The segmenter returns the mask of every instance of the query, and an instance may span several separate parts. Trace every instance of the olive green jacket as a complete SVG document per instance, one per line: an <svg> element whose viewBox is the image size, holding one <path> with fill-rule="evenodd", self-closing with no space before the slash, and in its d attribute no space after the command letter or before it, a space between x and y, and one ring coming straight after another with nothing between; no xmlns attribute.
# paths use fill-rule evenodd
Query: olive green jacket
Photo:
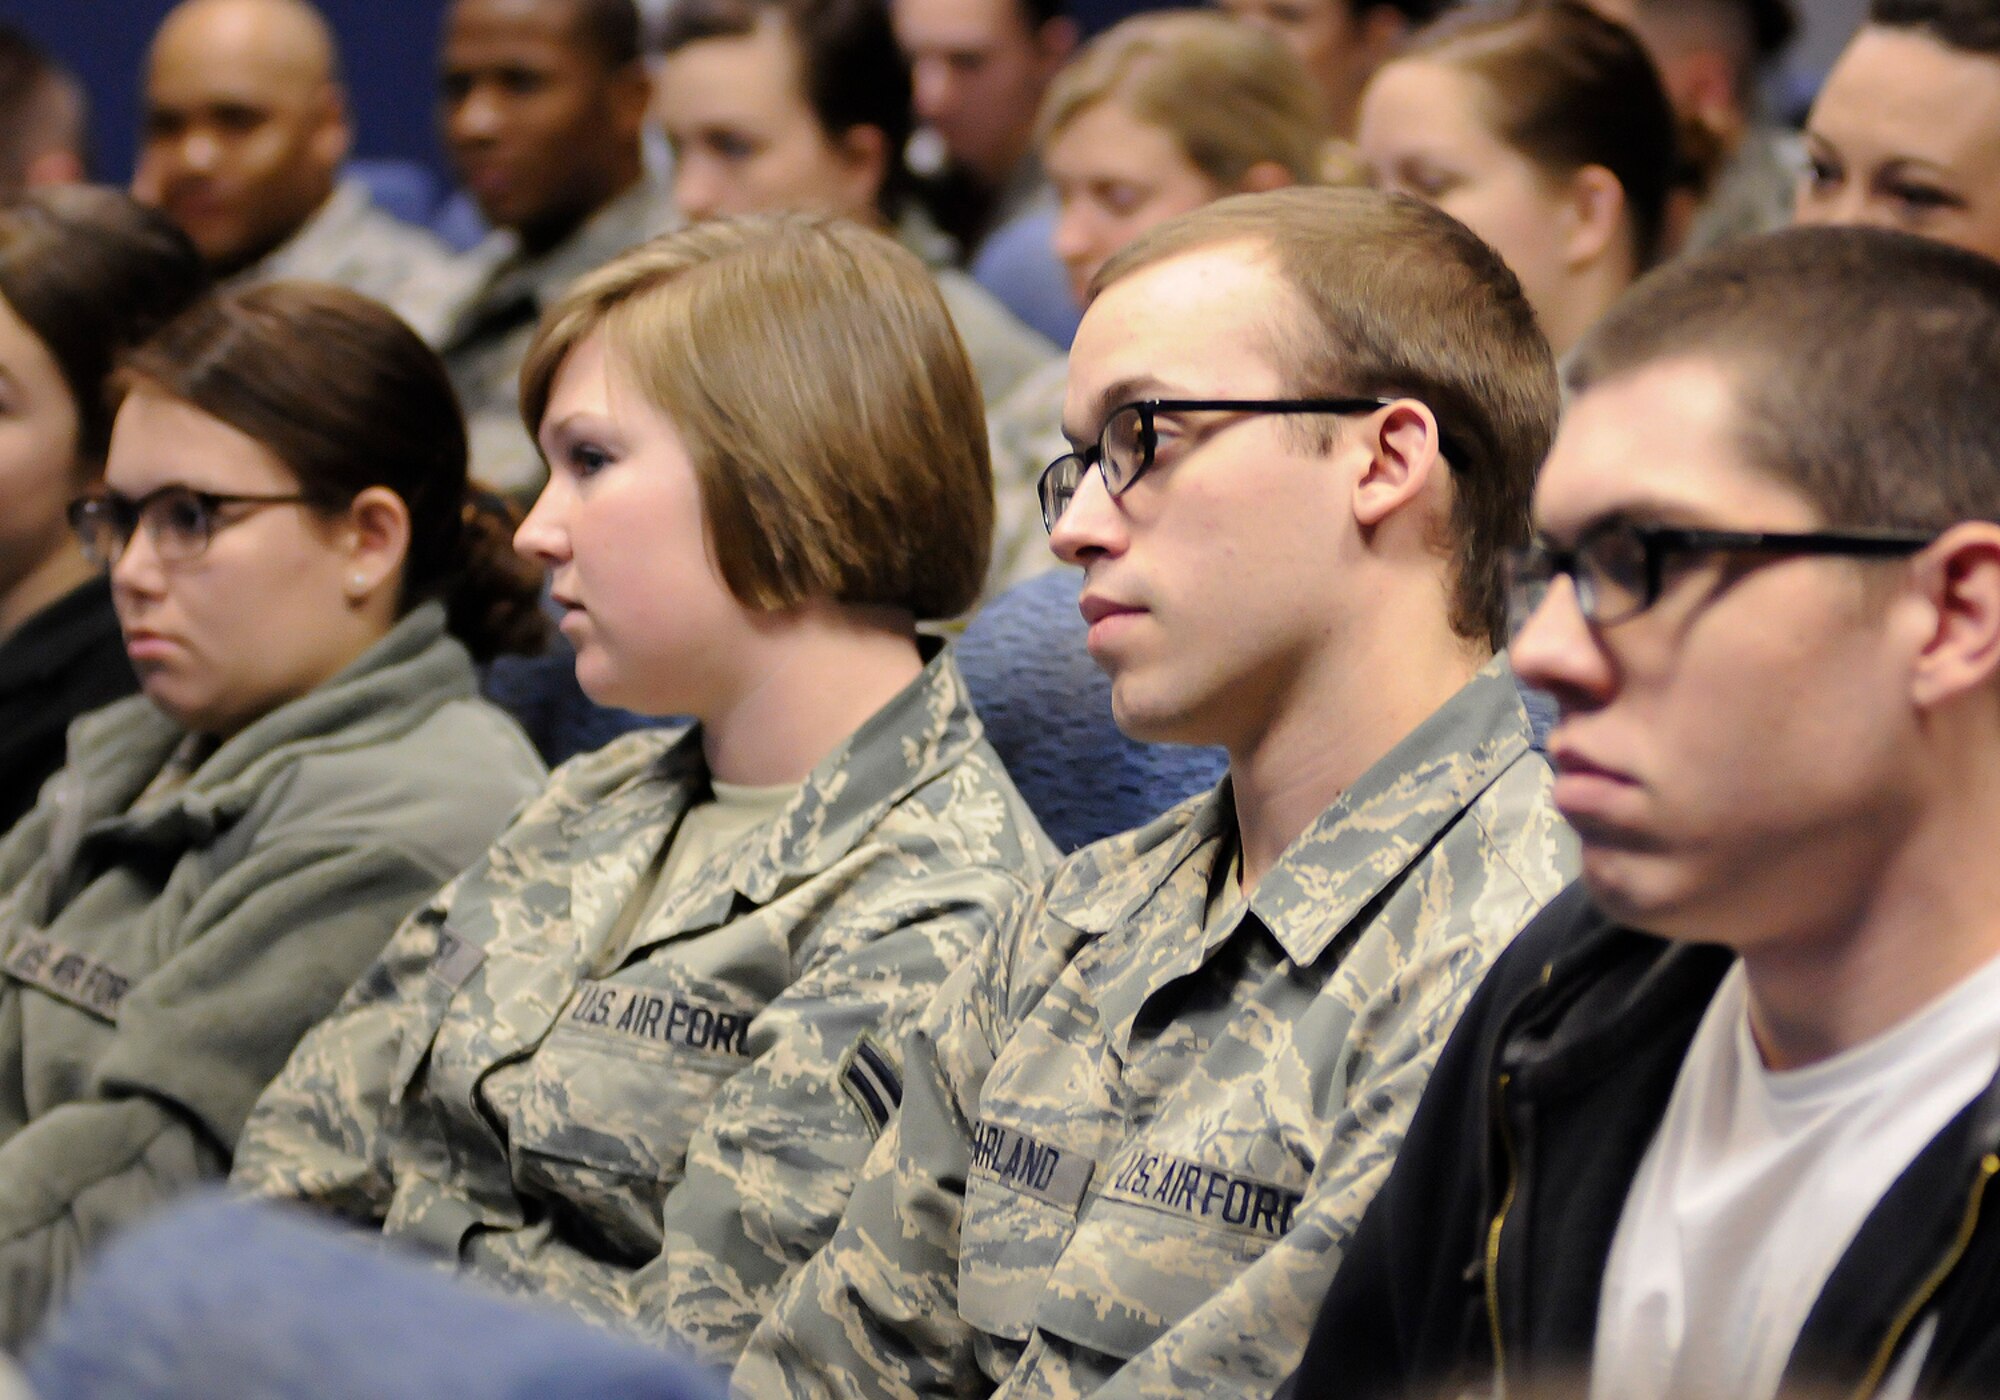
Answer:
<svg viewBox="0 0 2000 1400"><path fill-rule="evenodd" d="M15 1345L61 1295L79 1260L107 1234L203 1179L222 1176L250 1105L308 1027L331 1008L411 909L479 852L541 778L540 762L511 720L478 699L467 653L443 632L443 609L427 603L343 673L224 742L175 792L138 802L185 736L142 696L84 716L71 729L68 765L45 787L41 802L0 844L0 1343Z"/></svg>
<svg viewBox="0 0 2000 1400"><path fill-rule="evenodd" d="M995 938L1030 901L1054 854L984 738L954 661L943 655L816 768L777 815L682 875L646 905L642 879L687 809L710 790L699 730L639 732L564 765L489 854L409 922L335 1016L314 1030L256 1108L237 1160L234 1184L257 1193L306 1200L382 1226L387 1236L440 1254L484 1282L674 1343L713 1364L733 1360L780 1283L831 1235L856 1172L899 1099L901 1035L951 969Z"/></svg>

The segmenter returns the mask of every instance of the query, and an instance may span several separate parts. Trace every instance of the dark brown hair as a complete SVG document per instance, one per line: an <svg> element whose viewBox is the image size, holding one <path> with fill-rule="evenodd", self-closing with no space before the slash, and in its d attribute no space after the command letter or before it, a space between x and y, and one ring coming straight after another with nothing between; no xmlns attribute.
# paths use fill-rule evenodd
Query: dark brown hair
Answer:
<svg viewBox="0 0 2000 1400"><path fill-rule="evenodd" d="M1554 433L1558 404L1553 357L1514 275L1491 249L1456 220L1420 200L1370 189L1295 188L1222 200L1153 229L1108 261L1094 279L1092 295L1145 267L1202 248L1238 243L1265 250L1280 280L1298 296L1303 316L1274 315L1274 362L1288 371L1289 391L1304 395L1408 396L1430 407L1448 446L1452 500L1447 547L1452 563L1451 622L1457 633L1501 648L1507 633L1507 551L1527 540L1532 483Z"/></svg>
<svg viewBox="0 0 2000 1400"><path fill-rule="evenodd" d="M111 189L72 185L41 190L0 207L0 298L48 350L75 405L78 426L76 457L93 476L108 447L112 412L106 384L119 355L135 347L195 300L208 286L208 272L190 240L164 216Z"/></svg>
<svg viewBox="0 0 2000 1400"><path fill-rule="evenodd" d="M464 420L442 362L404 322L373 300L331 285L282 281L217 294L198 303L125 360L118 383L161 391L256 439L293 472L307 501L325 511L341 510L368 486L384 486L402 498L411 513L411 539L403 566L401 612L434 597L446 603L449 628L480 661L504 651L535 651L547 628L540 607L540 571L515 555L510 544L517 517L501 499L469 484Z"/></svg>
<svg viewBox="0 0 2000 1400"><path fill-rule="evenodd" d="M767 15L781 22L795 49L804 97L822 131L834 141L860 125L883 132L888 169L876 202L883 215L895 217L908 193L909 178L901 156L912 132L912 87L908 64L896 42L885 0L679 0L670 10L660 35L660 52L668 56L702 40L749 37Z"/></svg>
<svg viewBox="0 0 2000 1400"><path fill-rule="evenodd" d="M1871 0L1867 22L1881 27L1920 30L1947 47L1989 56L2000 56L2000 12L1990 0Z"/></svg>
<svg viewBox="0 0 2000 1400"><path fill-rule="evenodd" d="M1622 187L1630 222L1636 268L1644 270L1663 255L1670 196L1678 186L1706 182L1684 163L1678 122L1655 65L1634 33L1575 0L1514 0L1450 13L1415 36L1403 57L1444 64L1480 79L1488 125L1501 141L1549 173L1563 178L1590 165L1608 170Z"/></svg>
<svg viewBox="0 0 2000 1400"><path fill-rule="evenodd" d="M1664 267L1639 282L1575 349L1565 374L1575 394L1662 362L1685 359L1713 363L1726 375L1735 395L1735 432L1748 460L1804 494L1832 526L1934 530L1964 519L2000 519L2000 263L1942 243L1876 227L1803 227L1726 245L1701 257Z"/></svg>
<svg viewBox="0 0 2000 1400"><path fill-rule="evenodd" d="M981 399L967 357L934 278L917 257L888 238L843 220L787 215L712 221L643 244L582 279L548 310L523 364L520 397L525 424L537 435L563 359L588 336L601 336L610 362L676 429L694 467L717 568L738 601L775 610L815 599L906 608L921 620L952 617L972 604L984 579L993 525L993 488Z"/></svg>

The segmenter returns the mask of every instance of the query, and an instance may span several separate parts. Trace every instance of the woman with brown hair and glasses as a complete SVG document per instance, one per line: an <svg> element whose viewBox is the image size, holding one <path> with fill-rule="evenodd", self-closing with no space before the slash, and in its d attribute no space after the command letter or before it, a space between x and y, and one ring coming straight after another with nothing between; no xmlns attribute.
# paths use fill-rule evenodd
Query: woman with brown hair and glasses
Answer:
<svg viewBox="0 0 2000 1400"><path fill-rule="evenodd" d="M507 551L510 523L468 490L464 430L442 364L395 316L371 301L331 287L277 282L198 303L125 360L102 486L69 510L85 556L107 569L124 643L144 693L88 715L71 728L67 763L0 846L0 1346L19 1344L102 1237L198 1182L224 1175L249 1107L305 1029L328 1011L415 905L473 857L542 778L539 763L511 720L476 697L472 658L539 637L538 578Z"/></svg>
<svg viewBox="0 0 2000 1400"><path fill-rule="evenodd" d="M644 730L566 764L479 862L410 922L337 1012L308 1036L251 1116L234 1171L239 1187L318 1204L448 1260L479 1281L678 1343L713 1365L732 1360L788 1275L830 1238L859 1167L899 1104L903 1036L939 984L1022 911L1052 855L988 743L951 654L919 641L917 622L955 616L979 588L991 524L990 480L973 373L935 281L914 254L849 220L765 217L701 224L632 251L578 283L546 316L524 366L522 403L552 472L516 543L548 566L583 689L599 703L696 718L693 728Z"/></svg>
<svg viewBox="0 0 2000 1400"><path fill-rule="evenodd" d="M32 805L43 782L62 765L65 728L79 715L131 693L137 684L120 638L108 584L86 557L64 520L66 504L100 477L112 420L104 385L116 359L193 301L206 287L207 275L192 243L162 216L111 190L76 186L41 191L0 207L0 832L13 825Z"/></svg>

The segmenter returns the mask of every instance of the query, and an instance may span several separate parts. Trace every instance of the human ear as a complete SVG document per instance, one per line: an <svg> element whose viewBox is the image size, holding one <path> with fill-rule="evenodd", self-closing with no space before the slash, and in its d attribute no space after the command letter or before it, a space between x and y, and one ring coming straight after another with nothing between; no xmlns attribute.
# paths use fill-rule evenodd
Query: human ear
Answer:
<svg viewBox="0 0 2000 1400"><path fill-rule="evenodd" d="M1390 3L1377 3L1364 7L1356 7L1359 21L1359 46L1366 59L1366 68L1371 71L1386 62L1401 48L1411 29L1410 21L1401 9Z"/></svg>
<svg viewBox="0 0 2000 1400"><path fill-rule="evenodd" d="M310 144L315 159L329 170L337 170L347 159L352 143L352 129L347 117L345 98L341 88L328 82L322 86L315 99L319 109Z"/></svg>
<svg viewBox="0 0 2000 1400"><path fill-rule="evenodd" d="M1984 522L1964 522L1946 531L1911 564L1917 584L1931 608L1927 634L1916 656L1911 677L1911 699L1920 709L1930 709L1990 683L2000 670L2000 525Z"/></svg>
<svg viewBox="0 0 2000 1400"><path fill-rule="evenodd" d="M847 208L839 212L855 217L870 218L876 213L880 193L887 179L890 160L888 137L882 129L871 124L857 124L842 132L832 143L839 164Z"/></svg>
<svg viewBox="0 0 2000 1400"><path fill-rule="evenodd" d="M357 603L376 593L388 579L399 578L411 541L411 521L408 506L397 493L381 485L367 487L354 497L341 524L340 539L350 598Z"/></svg>
<svg viewBox="0 0 2000 1400"><path fill-rule="evenodd" d="M1402 399L1381 412L1366 443L1373 458L1354 486L1354 508L1357 521L1365 530L1378 526L1422 494L1440 463L1438 426L1429 408L1416 400Z"/></svg>
<svg viewBox="0 0 2000 1400"><path fill-rule="evenodd" d="M1623 231L1626 204L1623 186L1609 169L1596 165L1583 166L1568 177L1563 192L1567 216L1563 251L1565 261L1573 270L1589 266L1613 251Z"/></svg>
<svg viewBox="0 0 2000 1400"><path fill-rule="evenodd" d="M1261 159L1246 170L1238 183L1236 193L1263 193L1287 187L1295 183L1293 176L1284 166L1275 161Z"/></svg>
<svg viewBox="0 0 2000 1400"><path fill-rule="evenodd" d="M654 102L653 81L643 59L636 59L613 72L607 86L607 99L615 130L620 134L636 138L642 130Z"/></svg>
<svg viewBox="0 0 2000 1400"><path fill-rule="evenodd" d="M1042 23L1035 32L1035 44L1045 67L1052 72L1066 62L1079 43L1080 31L1075 21L1067 16L1056 16Z"/></svg>

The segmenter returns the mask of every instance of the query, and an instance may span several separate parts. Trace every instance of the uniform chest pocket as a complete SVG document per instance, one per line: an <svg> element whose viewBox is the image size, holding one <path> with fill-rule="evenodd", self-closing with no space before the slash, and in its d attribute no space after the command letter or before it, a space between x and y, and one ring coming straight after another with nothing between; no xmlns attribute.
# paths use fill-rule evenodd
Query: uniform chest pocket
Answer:
<svg viewBox="0 0 2000 1400"><path fill-rule="evenodd" d="M1137 1354L1241 1275L1291 1228L1292 1216L1302 1198L1300 1190L1206 1163L1142 1149L1127 1150L1101 1177L1100 1192L1076 1230L1070 1249L1050 1275L1034 1316L1037 1327L1101 1353L1127 1359Z"/></svg>
<svg viewBox="0 0 2000 1400"><path fill-rule="evenodd" d="M960 1239L959 1300L962 1315L982 1331L1019 1342L1028 1339L1041 1293L1072 1238L1080 1208L1096 1170L1094 1162L1081 1154L998 1123L976 1122Z"/></svg>
<svg viewBox="0 0 2000 1400"><path fill-rule="evenodd" d="M754 1011L673 989L609 979L582 983L530 1061L509 1111L512 1142L534 1153L625 1177L673 1182L680 1178L688 1142L722 1085L750 1062L748 1035Z"/></svg>

